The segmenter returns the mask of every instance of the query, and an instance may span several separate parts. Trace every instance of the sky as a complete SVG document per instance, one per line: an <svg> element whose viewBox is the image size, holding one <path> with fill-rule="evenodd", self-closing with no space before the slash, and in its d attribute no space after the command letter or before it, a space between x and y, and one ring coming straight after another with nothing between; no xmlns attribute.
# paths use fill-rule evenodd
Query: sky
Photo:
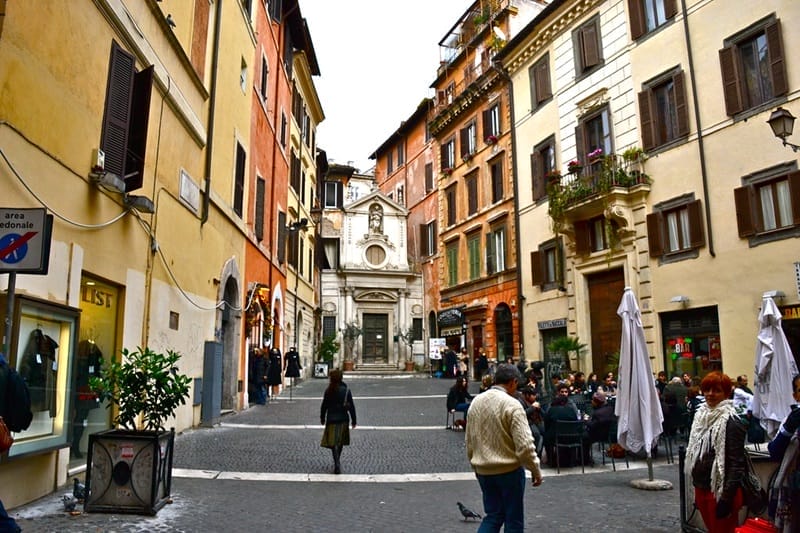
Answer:
<svg viewBox="0 0 800 533"><path fill-rule="evenodd" d="M440 57L438 43L474 0L406 0L400 3L381 0L300 0L300 9L308 25L321 73L314 81L325 116L317 131L317 146L325 151L329 160L338 164L349 164L363 172L370 170L376 163L368 158L416 109L423 98L434 96L430 86L435 79Z"/></svg>

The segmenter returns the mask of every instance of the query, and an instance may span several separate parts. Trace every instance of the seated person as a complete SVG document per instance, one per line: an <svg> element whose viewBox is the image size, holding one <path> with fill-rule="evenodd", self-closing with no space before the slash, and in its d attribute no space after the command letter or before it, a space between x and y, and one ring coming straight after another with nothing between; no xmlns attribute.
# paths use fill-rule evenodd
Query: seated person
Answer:
<svg viewBox="0 0 800 533"><path fill-rule="evenodd" d="M493 376L489 374L485 374L481 379L481 384L479 389L479 393L482 393L489 389L493 386Z"/></svg>
<svg viewBox="0 0 800 533"><path fill-rule="evenodd" d="M467 380L464 376L460 376L456 378L455 384L450 389L447 396L447 410L452 413L458 411L463 412L466 420L469 403L473 397L468 391Z"/></svg>
<svg viewBox="0 0 800 533"><path fill-rule="evenodd" d="M562 384L557 387L557 392L543 418L545 430L544 437L544 442L548 464L555 465L555 454L556 420L565 420L574 421L579 420L576 407L569 400L569 385Z"/></svg>
<svg viewBox="0 0 800 533"><path fill-rule="evenodd" d="M527 385L521 389L526 414L531 431L534 438L537 454L541 455L544 444L543 438L544 428L544 424L543 415L540 403L537 401L538 393L537 389L529 385Z"/></svg>
<svg viewBox="0 0 800 533"><path fill-rule="evenodd" d="M613 407L608 404L606 394L601 391L597 391L592 397L591 401L593 409L591 418L585 422L587 433L587 438L589 445L596 442L605 442L608 438L610 429L616 417Z"/></svg>

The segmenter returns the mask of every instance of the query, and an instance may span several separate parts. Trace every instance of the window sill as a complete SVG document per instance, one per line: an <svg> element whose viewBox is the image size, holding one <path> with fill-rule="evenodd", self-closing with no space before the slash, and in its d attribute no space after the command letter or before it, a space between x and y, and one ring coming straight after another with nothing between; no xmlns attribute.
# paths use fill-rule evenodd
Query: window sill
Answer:
<svg viewBox="0 0 800 533"><path fill-rule="evenodd" d="M762 232L756 235L749 237L749 246L753 247L790 238L800 237L800 226L790 226L778 229Z"/></svg>

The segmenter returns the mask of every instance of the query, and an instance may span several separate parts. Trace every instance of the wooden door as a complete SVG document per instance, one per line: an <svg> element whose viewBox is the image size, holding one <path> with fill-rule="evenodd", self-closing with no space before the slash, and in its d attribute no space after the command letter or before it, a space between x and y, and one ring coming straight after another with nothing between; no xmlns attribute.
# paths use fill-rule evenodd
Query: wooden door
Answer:
<svg viewBox="0 0 800 533"><path fill-rule="evenodd" d="M387 337L388 329L388 315L382 314L365 314L363 316L363 344L362 359L363 363L388 363L388 341Z"/></svg>
<svg viewBox="0 0 800 533"><path fill-rule="evenodd" d="M592 362L592 370L601 375L608 371L607 366L610 355L619 353L622 327L621 320L616 312L621 300L625 284L623 269L615 269L588 276L587 280L589 292L590 306Z"/></svg>

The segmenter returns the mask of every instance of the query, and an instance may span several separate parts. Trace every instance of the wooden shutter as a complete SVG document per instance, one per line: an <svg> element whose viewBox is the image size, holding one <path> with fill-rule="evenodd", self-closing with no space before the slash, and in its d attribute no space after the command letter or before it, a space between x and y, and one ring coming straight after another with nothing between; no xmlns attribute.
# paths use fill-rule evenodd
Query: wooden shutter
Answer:
<svg viewBox="0 0 800 533"><path fill-rule="evenodd" d="M142 188L145 161L150 109L150 102L154 69L153 65L134 75L134 82L133 87L125 168L125 175L126 193Z"/></svg>
<svg viewBox="0 0 800 533"><path fill-rule="evenodd" d="M237 143L235 167L235 176L233 202L233 211L241 218L243 211L244 188L246 169L246 153L244 148L241 144Z"/></svg>
<svg viewBox="0 0 800 533"><path fill-rule="evenodd" d="M584 127L583 123L579 123L575 129L576 143L576 157L582 164L586 163L585 158L586 154L588 153L584 144L584 133L583 129Z"/></svg>
<svg viewBox="0 0 800 533"><path fill-rule="evenodd" d="M678 11L677 0L664 0L664 4L665 18L670 19L676 16Z"/></svg>
<svg viewBox="0 0 800 533"><path fill-rule="evenodd" d="M628 0L628 7L631 31L631 36L632 40L635 40L646 33L646 27L644 14L642 0Z"/></svg>
<svg viewBox="0 0 800 533"><path fill-rule="evenodd" d="M418 224L419 240L419 253L421 257L429 256L428 247L427 228L427 224Z"/></svg>
<svg viewBox="0 0 800 533"><path fill-rule="evenodd" d="M545 280L544 279L544 268L543 264L542 253L538 251L532 251L530 254L531 265L531 269L532 285L543 285Z"/></svg>
<svg viewBox="0 0 800 533"><path fill-rule="evenodd" d="M777 20L765 28L765 32L768 46L768 55L773 88L773 96L780 96L788 93L788 83L787 81L780 26L780 21Z"/></svg>
<svg viewBox="0 0 800 533"><path fill-rule="evenodd" d="M531 174L533 199L534 201L539 199L546 195L546 191L545 182L543 174L543 159L541 153L537 150L535 150L530 156Z"/></svg>
<svg viewBox="0 0 800 533"><path fill-rule="evenodd" d="M281 265L285 262L286 242L286 215L283 211L278 213L277 228L277 255L278 261Z"/></svg>
<svg viewBox="0 0 800 533"><path fill-rule="evenodd" d="M685 75L682 71L677 73L673 77L674 90L676 107L677 129L677 135L681 137L685 136L689 134L689 119L688 106L686 96Z"/></svg>
<svg viewBox="0 0 800 533"><path fill-rule="evenodd" d="M641 129L642 144L645 151L649 150L656 146L656 133L650 101L651 91L647 89L638 94L639 109Z"/></svg>
<svg viewBox="0 0 800 533"><path fill-rule="evenodd" d="M701 200L695 200L687 205L687 210L689 225L689 246L694 249L703 247L705 244L703 218L701 204Z"/></svg>
<svg viewBox="0 0 800 533"><path fill-rule="evenodd" d="M663 216L660 210L647 215L646 220L648 236L649 254L652 257L659 257L663 255L664 251L664 241L662 232L663 222Z"/></svg>
<svg viewBox="0 0 800 533"><path fill-rule="evenodd" d="M256 187L254 231L255 236L258 242L263 241L264 229L264 218L265 196L265 180L262 178L257 178Z"/></svg>
<svg viewBox="0 0 800 533"><path fill-rule="evenodd" d="M537 99L536 104L540 104L552 96L550 85L549 68L549 56L545 55L537 64L535 68L535 75Z"/></svg>
<svg viewBox="0 0 800 533"><path fill-rule="evenodd" d="M445 168L448 168L447 153L447 143L440 145L440 171L444 171Z"/></svg>
<svg viewBox="0 0 800 533"><path fill-rule="evenodd" d="M735 46L729 46L719 51L720 64L723 86L723 93L725 101L726 112L730 117L743 110L743 98L740 85L738 67L738 52Z"/></svg>
<svg viewBox="0 0 800 533"><path fill-rule="evenodd" d="M434 189L433 170L433 163L425 163L425 193L432 191Z"/></svg>
<svg viewBox="0 0 800 533"><path fill-rule="evenodd" d="M487 271L487 275L496 273L496 256L497 252L495 247L495 243L494 234L490 232L486 234L486 253Z"/></svg>
<svg viewBox="0 0 800 533"><path fill-rule="evenodd" d="M590 238L590 227L588 221L584 220L574 222L574 234L576 255L583 256L588 255L591 249Z"/></svg>
<svg viewBox="0 0 800 533"><path fill-rule="evenodd" d="M790 195L790 199L792 207L793 221L793 225L800 225L800 171L790 172L788 176L788 180Z"/></svg>
<svg viewBox="0 0 800 533"><path fill-rule="evenodd" d="M483 139L486 140L489 136L495 134L492 130L491 119L491 108L483 111L482 114L482 129Z"/></svg>
<svg viewBox="0 0 800 533"><path fill-rule="evenodd" d="M430 255L435 255L438 251L438 221L434 219L431 223L432 228L431 231L431 246L430 244L431 249L429 251Z"/></svg>
<svg viewBox="0 0 800 533"><path fill-rule="evenodd" d="M461 129L459 133L460 143L460 154L462 158L469 154L469 131L468 127L466 127Z"/></svg>
<svg viewBox="0 0 800 533"><path fill-rule="evenodd" d="M531 103L531 110L536 109L539 101L536 70L536 64L535 64L528 69L529 83Z"/></svg>
<svg viewBox="0 0 800 533"><path fill-rule="evenodd" d="M116 175L122 179L125 174L125 166L128 141L130 115L135 72L135 60L133 56L121 48L116 42L112 42L112 47L110 55L103 124L100 145L105 155L105 170Z"/></svg>
<svg viewBox="0 0 800 533"><path fill-rule="evenodd" d="M344 193L343 195L344 190L343 183L339 182L336 182L336 208L343 208L343 199Z"/></svg>
<svg viewBox="0 0 800 533"><path fill-rule="evenodd" d="M581 36L583 67L584 71L601 63L599 28L596 20L591 23L583 27L580 32Z"/></svg>
<svg viewBox="0 0 800 533"><path fill-rule="evenodd" d="M751 202L751 198L754 193L754 189L751 185L734 189L734 195L736 212L736 216L739 236L743 238L755 235L756 231L756 227L753 215L753 211Z"/></svg>

